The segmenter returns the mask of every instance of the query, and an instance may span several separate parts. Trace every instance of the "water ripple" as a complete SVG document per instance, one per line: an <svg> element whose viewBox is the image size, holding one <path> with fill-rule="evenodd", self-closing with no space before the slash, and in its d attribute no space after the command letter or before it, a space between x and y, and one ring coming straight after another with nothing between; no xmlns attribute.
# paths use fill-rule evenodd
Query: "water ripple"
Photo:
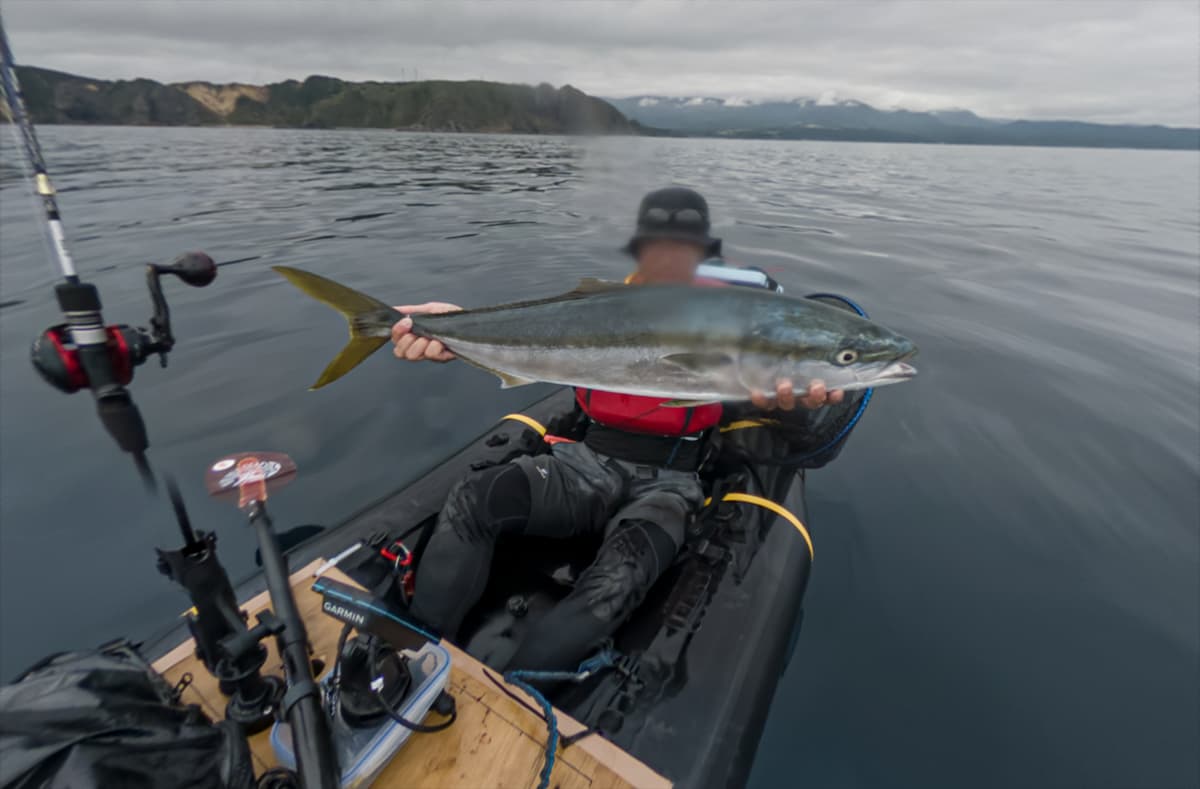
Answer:
<svg viewBox="0 0 1200 789"><path fill-rule="evenodd" d="M482 305L566 291L583 276L621 278L630 264L620 253L644 190L673 183L703 189L731 260L769 269L790 294L833 290L856 298L877 320L912 337L921 347L916 381L880 391L838 461L809 477L812 532L818 548L800 641L771 713L752 785L777 786L800 765L813 786L1195 786L1200 703L1200 456L1200 165L1196 153L642 138L600 139L311 130L50 127L40 130L78 267L101 287L108 321L140 323L150 311L140 266L200 248L222 263L217 282L201 290L166 281L178 343L168 370L143 366L132 386L149 426L155 462L180 474L195 521L220 530L230 514L206 501L197 471L220 453L255 446L292 452L304 478L279 499L279 523L332 522L414 476L533 395L522 389L500 391L487 375L464 365L401 365L382 352L344 381L311 394L305 389L345 341L345 323L268 270L275 262L310 268L397 304L433 300ZM9 146L0 161L0 668L8 676L51 649L74 648L177 615L179 606L147 559L150 543L170 540L166 505L144 498L84 399L53 396L29 368L28 344L56 316L41 232ZM222 555L236 578L251 570L252 537L232 527L222 533ZM19 603L29 588L43 589L36 612ZM72 578L67 588L46 588L48 571Z"/></svg>

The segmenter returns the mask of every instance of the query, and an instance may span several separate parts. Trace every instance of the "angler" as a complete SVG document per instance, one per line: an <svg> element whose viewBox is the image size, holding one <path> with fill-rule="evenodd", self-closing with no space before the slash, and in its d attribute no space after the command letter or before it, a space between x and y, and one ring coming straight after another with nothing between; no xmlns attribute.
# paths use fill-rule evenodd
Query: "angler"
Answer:
<svg viewBox="0 0 1200 789"><path fill-rule="evenodd" d="M457 354L515 384L530 378L575 384L581 441L555 443L548 454L526 455L468 476L451 490L417 575L412 613L448 633L456 632L485 589L495 541L506 534L569 539L599 533L604 540L593 563L578 578L571 593L533 627L507 664L522 669L546 669L575 664L623 623L684 546L686 527L705 501L698 472L727 409L720 401L753 399L755 408L855 410L862 396L847 399L845 392L907 379L916 372L904 362L916 352L912 343L850 311L816 301L783 298L764 275L758 275L759 288L696 288L692 285L755 280L755 273L701 263L721 252L721 240L711 237L708 204L696 191L671 187L647 194L639 207L636 231L624 249L638 262L629 287L607 288L514 307L454 312L454 305L439 303L396 308L412 315L394 326L395 353L402 358L447 361ZM822 463L833 457L849 433L848 427L827 448ZM847 422L833 417L819 423L831 432Z"/></svg>

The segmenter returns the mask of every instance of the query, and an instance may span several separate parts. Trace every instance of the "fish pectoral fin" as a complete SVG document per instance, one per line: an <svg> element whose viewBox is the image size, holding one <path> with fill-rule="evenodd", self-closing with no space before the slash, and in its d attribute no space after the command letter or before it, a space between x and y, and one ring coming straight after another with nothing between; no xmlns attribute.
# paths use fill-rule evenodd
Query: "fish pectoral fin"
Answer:
<svg viewBox="0 0 1200 789"><path fill-rule="evenodd" d="M501 382L501 388L505 389L518 387L536 383L538 382L533 379L529 379L514 375L495 370L490 371L499 378Z"/></svg>
<svg viewBox="0 0 1200 789"><path fill-rule="evenodd" d="M722 367L733 363L733 359L728 354L719 352L687 352L667 354L659 358L661 362L690 371L709 370L716 367Z"/></svg>
<svg viewBox="0 0 1200 789"><path fill-rule="evenodd" d="M661 407L674 408L686 408L697 407L722 402L718 400L669 400L660 404Z"/></svg>

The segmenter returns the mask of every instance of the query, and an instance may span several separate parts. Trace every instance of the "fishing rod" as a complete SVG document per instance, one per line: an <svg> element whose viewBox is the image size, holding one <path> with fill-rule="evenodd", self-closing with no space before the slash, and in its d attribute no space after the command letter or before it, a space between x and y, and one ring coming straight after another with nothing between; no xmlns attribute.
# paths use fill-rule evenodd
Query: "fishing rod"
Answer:
<svg viewBox="0 0 1200 789"><path fill-rule="evenodd" d="M4 27L0 20L0 87L6 119L12 124L32 175L35 195L40 201L47 240L63 281L55 286L56 299L66 322L47 329L32 344L32 362L47 383L69 394L87 388L93 395L102 424L123 451L131 454L143 479L151 490L155 488L154 476L146 456L149 443L144 420L127 387L132 379L134 367L156 352L165 368L166 356L174 344L168 308L159 283L160 274L174 274L191 286L206 286L216 277L216 264L204 253L186 253L168 265L147 264L147 279L155 309L149 330L122 325L105 325L98 288L81 280L67 246L55 192L17 77L15 63Z"/></svg>

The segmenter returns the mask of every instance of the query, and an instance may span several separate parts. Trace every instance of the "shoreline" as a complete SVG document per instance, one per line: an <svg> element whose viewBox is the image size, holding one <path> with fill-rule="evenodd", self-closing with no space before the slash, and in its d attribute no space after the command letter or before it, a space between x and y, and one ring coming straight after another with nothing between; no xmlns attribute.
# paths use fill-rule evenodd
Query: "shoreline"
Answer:
<svg viewBox="0 0 1200 789"><path fill-rule="evenodd" d="M796 143L826 143L908 145L985 148L1042 148L1055 149L1167 151L1200 153L1200 143L1195 147L1136 145L1082 145L1075 143L966 142L959 141L951 142L905 139L861 139L826 136L792 137L715 134L689 134L660 130L656 133L646 133L617 131L607 132L559 132L547 133L516 131L498 131L352 126L290 126L242 123L180 124L140 123L111 124L78 122L39 122L38 127L134 128L143 129L265 129L283 131L326 132L353 132L362 131L424 134L591 138L590 137L762 142L789 144ZM0 120L0 127L9 125L8 120Z"/></svg>

